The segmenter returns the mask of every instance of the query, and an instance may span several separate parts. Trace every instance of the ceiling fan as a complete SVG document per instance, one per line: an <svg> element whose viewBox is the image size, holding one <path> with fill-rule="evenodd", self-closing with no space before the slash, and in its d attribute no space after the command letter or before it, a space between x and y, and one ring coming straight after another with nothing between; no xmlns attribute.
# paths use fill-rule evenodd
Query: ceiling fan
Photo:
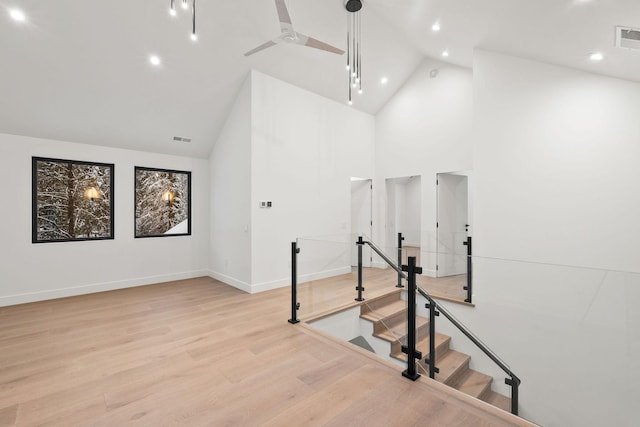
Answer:
<svg viewBox="0 0 640 427"><path fill-rule="evenodd" d="M244 54L245 56L249 56L260 51L281 43L291 43L310 47L341 55L344 54L344 51L328 44L298 32L293 29L292 23L284 0L275 0L276 7L279 18L281 30L281 35L271 40L266 42Z"/></svg>

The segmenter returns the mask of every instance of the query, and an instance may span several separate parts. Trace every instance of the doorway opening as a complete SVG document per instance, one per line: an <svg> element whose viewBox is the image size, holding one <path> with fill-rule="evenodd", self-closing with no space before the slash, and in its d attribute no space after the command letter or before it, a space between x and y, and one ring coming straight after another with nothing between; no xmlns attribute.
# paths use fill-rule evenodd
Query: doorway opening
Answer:
<svg viewBox="0 0 640 427"><path fill-rule="evenodd" d="M471 276L468 263L467 250L471 226L470 209L469 172L451 172L437 174L437 217L436 230L437 238L436 273L438 278L446 277L451 279L451 286L459 287L460 293L470 287ZM470 297L465 297L465 301L471 302Z"/></svg>
<svg viewBox="0 0 640 427"><path fill-rule="evenodd" d="M422 196L421 175L386 179L387 211L386 241L391 253L391 248L397 245L397 234L402 232L404 239L402 253L402 263L406 265L408 256L416 256L416 265L421 266L421 220L422 216L421 207Z"/></svg>

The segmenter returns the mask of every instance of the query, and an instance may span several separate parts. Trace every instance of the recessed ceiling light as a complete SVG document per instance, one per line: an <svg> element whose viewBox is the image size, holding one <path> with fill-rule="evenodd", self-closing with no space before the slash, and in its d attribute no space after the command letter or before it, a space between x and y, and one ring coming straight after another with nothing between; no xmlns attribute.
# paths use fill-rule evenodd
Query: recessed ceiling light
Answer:
<svg viewBox="0 0 640 427"><path fill-rule="evenodd" d="M385 75L385 77L382 77L380 81L381 85L382 83L383 85L388 83L388 79Z"/></svg>
<svg viewBox="0 0 640 427"><path fill-rule="evenodd" d="M170 8L169 13L172 16L176 16L177 14L176 10L174 9L176 8Z"/></svg>
<svg viewBox="0 0 640 427"><path fill-rule="evenodd" d="M604 59L604 55L602 53L598 52L593 52L595 53L590 54L589 58L591 59L589 60L596 62L600 61Z"/></svg>
<svg viewBox="0 0 640 427"><path fill-rule="evenodd" d="M182 7L183 9L187 9L188 7L187 1L185 0L183 0L182 3Z"/></svg>
<svg viewBox="0 0 640 427"><path fill-rule="evenodd" d="M449 54L448 50L444 50L442 53L443 58L444 57L448 57L449 55Z"/></svg>
<svg viewBox="0 0 640 427"><path fill-rule="evenodd" d="M436 32L440 31L441 28L439 23L437 22L432 25L432 31Z"/></svg>
<svg viewBox="0 0 640 427"><path fill-rule="evenodd" d="M22 22L26 20L26 18L25 14L21 11L17 9L13 9L9 11L11 18L12 18L17 21Z"/></svg>
<svg viewBox="0 0 640 427"><path fill-rule="evenodd" d="M161 61L159 57L155 55L151 55L149 58L149 62L153 65L155 66L159 66L161 62Z"/></svg>

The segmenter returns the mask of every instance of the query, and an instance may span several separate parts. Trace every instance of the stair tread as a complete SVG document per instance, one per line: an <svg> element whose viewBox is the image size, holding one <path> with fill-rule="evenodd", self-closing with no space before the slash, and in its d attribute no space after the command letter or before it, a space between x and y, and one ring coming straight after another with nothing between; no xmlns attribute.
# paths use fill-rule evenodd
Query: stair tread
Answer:
<svg viewBox="0 0 640 427"><path fill-rule="evenodd" d="M435 379L440 382L449 385L457 379L459 375L463 373L468 367L470 356L453 350L449 350L437 361L436 366L440 372L435 374ZM428 369L428 365L424 362L424 366Z"/></svg>
<svg viewBox="0 0 640 427"><path fill-rule="evenodd" d="M486 395L490 389L491 382L494 381L492 377L477 371L468 368L451 386L466 394L480 399Z"/></svg>
<svg viewBox="0 0 640 427"><path fill-rule="evenodd" d="M366 299L362 306L362 308L370 311L374 311L379 308L392 303L401 299L401 289L396 290L370 299Z"/></svg>
<svg viewBox="0 0 640 427"><path fill-rule="evenodd" d="M373 335L389 342L394 342L402 339L406 336L407 332L407 324L406 319L400 323L387 325L383 322L381 323L385 326L384 331ZM417 316L416 321L416 328L428 328L429 319L419 316Z"/></svg>
<svg viewBox="0 0 640 427"><path fill-rule="evenodd" d="M400 311L405 310L406 306L406 302L403 300L397 300L383 306L377 308L373 311L366 312L360 315L361 318L374 322L378 321L394 314Z"/></svg>
<svg viewBox="0 0 640 427"><path fill-rule="evenodd" d="M511 410L511 399L508 397L494 391L490 390L482 400L496 407L505 411L510 412Z"/></svg>

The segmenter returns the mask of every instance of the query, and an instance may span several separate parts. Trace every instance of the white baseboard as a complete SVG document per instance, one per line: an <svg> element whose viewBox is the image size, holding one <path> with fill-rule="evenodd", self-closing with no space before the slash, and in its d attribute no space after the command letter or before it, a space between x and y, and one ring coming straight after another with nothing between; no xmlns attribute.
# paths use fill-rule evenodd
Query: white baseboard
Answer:
<svg viewBox="0 0 640 427"><path fill-rule="evenodd" d="M265 282L260 283L251 285L251 293L258 293L287 286L290 286L291 282L290 277L285 279L281 279L273 281Z"/></svg>
<svg viewBox="0 0 640 427"><path fill-rule="evenodd" d="M351 266L346 266L338 268L314 273L312 273L298 276L298 283L303 283L315 280L318 280L345 274L351 273Z"/></svg>
<svg viewBox="0 0 640 427"><path fill-rule="evenodd" d="M207 275L212 278L234 287L238 289L248 293L252 293L252 286L247 283L221 273L210 270L208 270Z"/></svg>
<svg viewBox="0 0 640 427"><path fill-rule="evenodd" d="M386 268L390 268L388 264L386 262L382 261L377 261L379 262L372 262L372 267L375 268L385 269Z"/></svg>
<svg viewBox="0 0 640 427"><path fill-rule="evenodd" d="M438 276L437 275L436 270L432 270L423 268L423 272L422 274L423 276L434 277L434 278Z"/></svg>
<svg viewBox="0 0 640 427"><path fill-rule="evenodd" d="M302 283L336 276L351 273L351 266L346 266L340 268L302 275L298 275L298 283ZM259 283L251 285L251 293L257 293L266 291L286 286L290 286L291 282L290 276L286 278L273 281Z"/></svg>
<svg viewBox="0 0 640 427"><path fill-rule="evenodd" d="M291 281L290 277L261 283L249 284L218 272L209 270L207 275L213 278L250 294L258 293L291 285ZM298 283L303 283L311 281L323 279L349 273L351 272L351 266L346 266L340 268L302 275L298 275ZM378 268L391 268L384 262L373 262L371 267ZM423 270L423 275L435 277L435 270Z"/></svg>
<svg viewBox="0 0 640 427"><path fill-rule="evenodd" d="M163 275L151 276L125 280L90 284L49 290L37 291L13 295L4 296L0 296L0 307L67 297L128 288L172 281L188 279L205 276L208 276L208 270L195 270L193 271L183 272Z"/></svg>

